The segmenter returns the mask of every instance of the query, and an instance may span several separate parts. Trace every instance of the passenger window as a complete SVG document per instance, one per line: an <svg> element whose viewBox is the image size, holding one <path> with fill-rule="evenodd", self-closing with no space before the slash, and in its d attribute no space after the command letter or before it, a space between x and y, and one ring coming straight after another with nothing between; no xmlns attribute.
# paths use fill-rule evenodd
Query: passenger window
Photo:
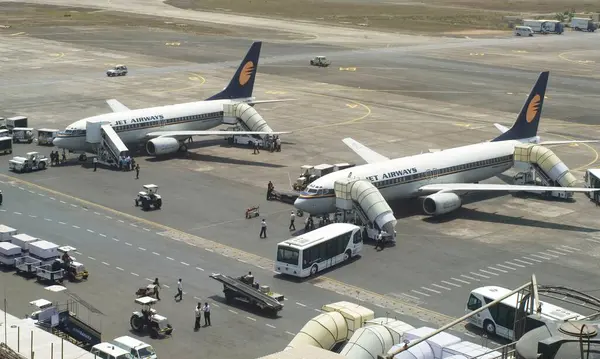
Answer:
<svg viewBox="0 0 600 359"><path fill-rule="evenodd" d="M473 311L478 309L480 308L482 304L480 300L478 298L471 294L471 295L469 298L467 306L468 309Z"/></svg>

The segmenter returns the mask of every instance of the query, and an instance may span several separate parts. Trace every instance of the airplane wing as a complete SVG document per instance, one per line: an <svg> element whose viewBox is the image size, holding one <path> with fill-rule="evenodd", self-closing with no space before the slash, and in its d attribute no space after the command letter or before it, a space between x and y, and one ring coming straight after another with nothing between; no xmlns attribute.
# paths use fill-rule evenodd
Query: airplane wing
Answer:
<svg viewBox="0 0 600 359"><path fill-rule="evenodd" d="M419 191L428 192L436 192L440 191L449 192L461 192L484 191L532 191L537 192L556 191L579 192L590 192L599 191L600 188L587 188L565 187L554 187L544 186L522 185L494 184L457 183L449 183L447 184L436 184L426 185L419 188Z"/></svg>
<svg viewBox="0 0 600 359"><path fill-rule="evenodd" d="M276 99L272 100L251 100L246 102L247 104L252 105L259 104L274 103L283 102L296 101L296 99Z"/></svg>
<svg viewBox="0 0 600 359"><path fill-rule="evenodd" d="M497 123L494 123L494 126L502 133L504 133L508 131L510 129L506 127Z"/></svg>
<svg viewBox="0 0 600 359"><path fill-rule="evenodd" d="M565 140L563 141L543 141L538 144L543 145L557 145L568 144L587 143L596 143L600 142L600 140L583 140L579 141L575 140L569 141L570 140Z"/></svg>
<svg viewBox="0 0 600 359"><path fill-rule="evenodd" d="M274 135L287 134L291 133L290 131L286 132L263 132L241 131L231 131L211 130L209 131L159 131L146 134L146 137L152 138L161 137L165 137L182 138L180 139L188 138L194 136L217 136L221 135L225 136L236 135Z"/></svg>
<svg viewBox="0 0 600 359"><path fill-rule="evenodd" d="M115 99L108 99L110 100L106 100L107 104L109 105L113 112L124 112L129 111L131 110Z"/></svg>
<svg viewBox="0 0 600 359"><path fill-rule="evenodd" d="M364 160L368 163L373 163L387 161L390 159L370 149L356 141L351 138L346 138L341 141L345 144L357 154Z"/></svg>

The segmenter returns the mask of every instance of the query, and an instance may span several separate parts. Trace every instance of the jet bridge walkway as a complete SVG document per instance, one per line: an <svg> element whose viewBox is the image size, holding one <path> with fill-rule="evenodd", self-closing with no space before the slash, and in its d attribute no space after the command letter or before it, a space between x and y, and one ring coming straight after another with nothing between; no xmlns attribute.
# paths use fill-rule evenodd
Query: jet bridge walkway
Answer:
<svg viewBox="0 0 600 359"><path fill-rule="evenodd" d="M574 192L568 192L567 188L575 185L576 179L570 172L568 167L549 148L536 144L522 144L515 147L514 156L514 161L516 166L521 168L526 167L526 171L518 173L514 179L516 184L529 184L560 187L565 187L565 192L557 193L549 193L553 196L563 198L571 198Z"/></svg>
<svg viewBox="0 0 600 359"><path fill-rule="evenodd" d="M395 243L395 227L397 222L392 210L385 199L379 191L371 182L364 180L351 179L337 180L334 186L336 197L336 207L343 210L353 210L358 216L363 224L367 225L367 232L370 238L375 237L379 230L382 230L389 234L388 239Z"/></svg>
<svg viewBox="0 0 600 359"><path fill-rule="evenodd" d="M91 144L98 157L98 162L112 166L118 166L120 158L129 156L129 150L118 135L107 121L88 121L86 128L86 142Z"/></svg>

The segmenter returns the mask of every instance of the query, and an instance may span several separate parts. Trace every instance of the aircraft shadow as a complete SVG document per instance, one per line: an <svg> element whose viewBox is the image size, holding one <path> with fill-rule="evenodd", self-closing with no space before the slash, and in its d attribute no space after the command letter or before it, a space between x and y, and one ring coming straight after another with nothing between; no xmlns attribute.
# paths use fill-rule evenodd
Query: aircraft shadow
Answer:
<svg viewBox="0 0 600 359"><path fill-rule="evenodd" d="M231 300L229 303L224 297L217 295L213 295L208 297L210 299L220 305L227 306L234 308L239 309L251 314L254 314L263 318L276 319L281 317L279 313L273 314L260 309L256 306L242 301L236 300Z"/></svg>
<svg viewBox="0 0 600 359"><path fill-rule="evenodd" d="M198 153L186 152L188 153L177 153L173 155L167 155L159 157L153 157L144 159L149 162L161 162L170 160L175 158L191 160L198 161L209 162L238 165L251 166L270 168L282 168L286 166L276 164L263 162L242 160L234 159L226 157L210 155Z"/></svg>

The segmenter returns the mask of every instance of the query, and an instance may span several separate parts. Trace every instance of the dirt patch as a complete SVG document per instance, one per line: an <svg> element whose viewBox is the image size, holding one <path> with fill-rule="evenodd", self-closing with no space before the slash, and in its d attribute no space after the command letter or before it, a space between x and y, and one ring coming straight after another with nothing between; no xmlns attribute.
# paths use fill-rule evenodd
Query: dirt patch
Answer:
<svg viewBox="0 0 600 359"><path fill-rule="evenodd" d="M428 4L442 6L453 6L471 9L506 11L517 13L523 12L524 13L541 14L563 12L569 10L574 10L578 12L589 12L600 11L598 0L424 0L423 2Z"/></svg>
<svg viewBox="0 0 600 359"><path fill-rule="evenodd" d="M232 31L223 26L214 25L207 26L193 22L176 19L154 17L93 9L74 7L62 7L46 5L36 5L20 3L0 3L0 25L8 25L13 30L23 30L46 26L75 26L79 27L92 26L129 27L137 27L172 30L182 32L198 34L219 35L234 35Z"/></svg>

